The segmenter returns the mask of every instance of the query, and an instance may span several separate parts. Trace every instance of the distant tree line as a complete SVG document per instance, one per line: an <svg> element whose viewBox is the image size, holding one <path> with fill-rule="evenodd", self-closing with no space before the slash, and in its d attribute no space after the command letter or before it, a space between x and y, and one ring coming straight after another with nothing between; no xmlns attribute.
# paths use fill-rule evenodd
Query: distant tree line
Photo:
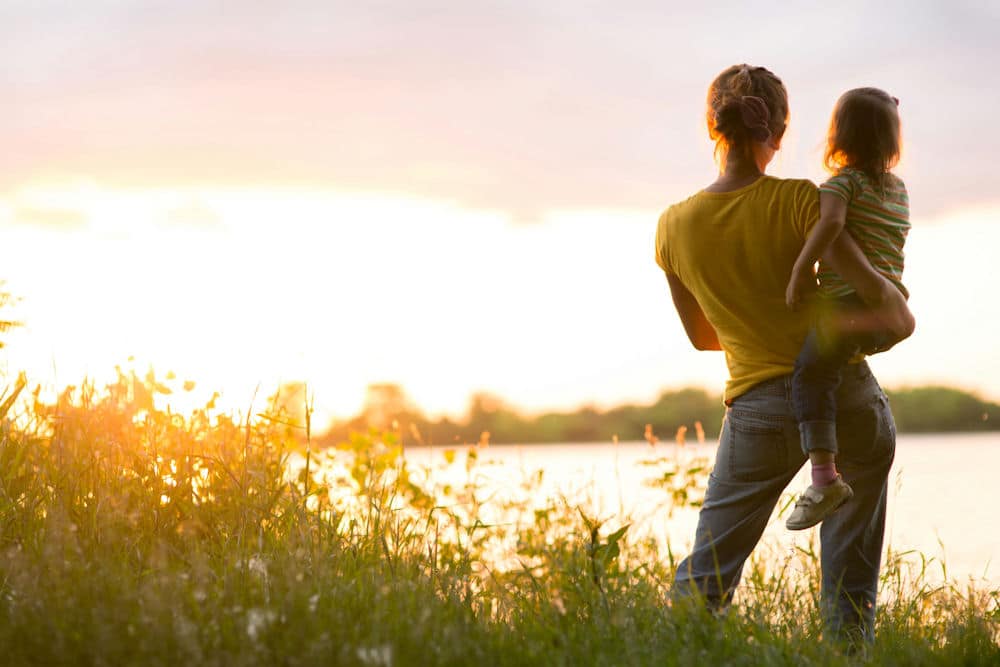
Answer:
<svg viewBox="0 0 1000 667"><path fill-rule="evenodd" d="M1000 405L983 400L974 394L954 388L939 386L925 386L887 391L898 431L911 433L932 432L960 432L1000 430Z"/></svg>
<svg viewBox="0 0 1000 667"><path fill-rule="evenodd" d="M588 405L569 412L549 412L537 415L525 415L511 407L498 397L485 392L472 395L466 414L460 420L428 418L408 400L402 388L394 384L378 384L369 386L364 407L359 415L336 423L315 439L322 445L332 445L347 439L352 431L359 432L372 428L397 430L406 444L469 444L484 441L501 444L576 442L609 442L616 438L623 441L657 438L668 441L679 439L713 439L718 436L725 410L721 396L701 389L691 388L664 392L651 404L627 404L603 410ZM931 432L981 431L1000 429L1000 405L986 401L971 393L949 387L929 386L888 391L898 431L908 433Z"/></svg>

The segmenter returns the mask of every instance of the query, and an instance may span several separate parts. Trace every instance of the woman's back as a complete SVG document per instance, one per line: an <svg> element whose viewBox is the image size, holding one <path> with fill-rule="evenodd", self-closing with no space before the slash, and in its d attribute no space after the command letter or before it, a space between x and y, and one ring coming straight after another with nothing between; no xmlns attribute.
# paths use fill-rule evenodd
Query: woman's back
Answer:
<svg viewBox="0 0 1000 667"><path fill-rule="evenodd" d="M656 260L667 274L677 276L697 300L715 330L726 356L730 374L726 389L726 399L734 398L762 381L790 373L809 324L806 313L787 309L785 293L790 268L813 224L818 220L818 196L816 186L808 180L761 177L750 185L728 192L701 192L667 209L659 220L656 241Z"/></svg>

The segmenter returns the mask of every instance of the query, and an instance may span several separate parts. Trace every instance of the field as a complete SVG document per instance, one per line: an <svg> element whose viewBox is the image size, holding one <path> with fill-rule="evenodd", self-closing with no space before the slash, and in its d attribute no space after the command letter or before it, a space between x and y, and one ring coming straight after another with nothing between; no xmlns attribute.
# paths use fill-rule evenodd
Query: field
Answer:
<svg viewBox="0 0 1000 667"><path fill-rule="evenodd" d="M583 506L560 498L538 505L535 475L502 497L487 492L479 474L484 452L477 444L444 451L437 469L415 468L408 463L393 431L358 433L334 449L319 451L313 445L308 416L299 424L275 405L244 415L218 415L211 404L182 416L156 407L156 395L169 390L160 380L123 373L115 384L101 389L85 384L48 403L12 382L0 406L0 662L11 665L671 665L1000 664L1000 593L951 583L933 586L891 553L884 566L876 644L850 656L845 647L823 641L817 610L818 558L810 549L797 554L803 577L750 562L733 612L719 617L668 602L675 556L630 533L627 517L601 521ZM670 468L664 461L665 499L696 504L703 471Z"/></svg>

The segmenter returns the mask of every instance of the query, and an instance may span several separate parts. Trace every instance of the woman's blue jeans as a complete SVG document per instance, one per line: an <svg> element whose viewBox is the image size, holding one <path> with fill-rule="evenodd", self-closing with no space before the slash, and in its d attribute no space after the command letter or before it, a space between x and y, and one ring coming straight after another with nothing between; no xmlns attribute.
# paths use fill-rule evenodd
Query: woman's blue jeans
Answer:
<svg viewBox="0 0 1000 667"><path fill-rule="evenodd" d="M761 537L782 492L806 460L792 406L790 375L761 383L734 400L726 413L715 463L699 518L693 552L678 565L673 591L675 599L693 594L702 596L709 608L720 609L728 605L739 582L745 562ZM888 475L895 453L895 427L887 399L865 362L847 366L836 394L837 465L846 482L854 488L854 498L823 522L820 529L822 579L821 609L828 631L836 637L873 639L877 588L884 533Z"/></svg>

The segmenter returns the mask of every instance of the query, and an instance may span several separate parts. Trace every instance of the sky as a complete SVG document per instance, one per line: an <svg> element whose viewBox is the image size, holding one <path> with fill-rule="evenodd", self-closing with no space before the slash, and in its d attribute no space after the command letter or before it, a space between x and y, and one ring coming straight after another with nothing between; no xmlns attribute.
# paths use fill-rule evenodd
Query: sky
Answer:
<svg viewBox="0 0 1000 667"><path fill-rule="evenodd" d="M459 414L473 391L489 391L528 411L651 400L663 389L693 384L720 391L726 372L720 355L691 350L673 311L664 280L652 259L652 238L659 211L713 181L716 169L704 125L704 96L712 77L733 62L766 65L782 78L790 91L791 125L771 174L822 180L822 142L833 102L847 88L874 84L900 98L905 148L899 171L910 191L913 223L905 275L919 327L914 337L871 363L886 386L944 382L1000 399L1000 321L994 296L1000 288L991 260L1000 242L1000 191L993 163L999 143L991 129L1000 100L1000 8L993 2L797 3L790 7L652 2L97 2L7 2L0 6L0 231L4 288L21 298L16 314L25 324L0 352L0 366L54 386L108 376L118 364L173 372L244 406L257 387L308 381L322 416L353 414L370 382L397 382L427 412Z"/></svg>

